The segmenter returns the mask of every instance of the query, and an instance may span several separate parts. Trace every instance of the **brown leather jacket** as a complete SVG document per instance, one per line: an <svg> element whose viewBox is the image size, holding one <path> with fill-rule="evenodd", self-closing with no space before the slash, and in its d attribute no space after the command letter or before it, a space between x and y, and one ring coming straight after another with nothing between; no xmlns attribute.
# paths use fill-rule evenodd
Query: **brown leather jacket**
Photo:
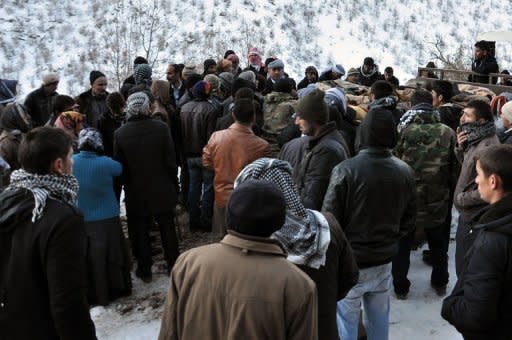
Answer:
<svg viewBox="0 0 512 340"><path fill-rule="evenodd" d="M227 129L215 132L211 136L208 143L203 150L202 160L205 167L214 170L215 174L214 181L215 203L218 207L225 207L229 196L233 189L234 181L242 169L251 162L262 157L270 156L270 152L269 144L264 140L254 134L251 128L236 122Z"/></svg>
<svg viewBox="0 0 512 340"><path fill-rule="evenodd" d="M203 339L250 340L254 339L293 340L318 340L317 315L317 292L314 282L296 266L286 260L286 253L277 241L266 238L252 237L231 232L219 243L192 249L181 255L173 268L159 336L159 340L170 339L192 340Z"/></svg>

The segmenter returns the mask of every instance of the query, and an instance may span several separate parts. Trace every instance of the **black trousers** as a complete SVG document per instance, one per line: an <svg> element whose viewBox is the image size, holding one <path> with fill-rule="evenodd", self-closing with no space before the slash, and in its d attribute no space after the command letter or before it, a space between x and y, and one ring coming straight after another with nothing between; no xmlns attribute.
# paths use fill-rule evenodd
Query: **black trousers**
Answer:
<svg viewBox="0 0 512 340"><path fill-rule="evenodd" d="M436 227L425 229L425 233L431 254L432 267L431 284L435 286L445 286L448 282L448 261L446 241L446 234L444 224ZM392 266L393 285L396 293L403 294L408 293L411 284L407 277L410 266L410 253L411 247L414 237L414 233L410 233L405 236L399 241L397 253L393 259Z"/></svg>
<svg viewBox="0 0 512 340"><path fill-rule="evenodd" d="M175 228L174 217L174 212L169 212L151 216L137 216L128 214L128 225L129 235L132 246L132 250L137 262L139 271L145 275L150 275L152 263L151 253L150 232L153 221L155 221L159 227L164 255L169 271L171 270L179 254L178 241Z"/></svg>

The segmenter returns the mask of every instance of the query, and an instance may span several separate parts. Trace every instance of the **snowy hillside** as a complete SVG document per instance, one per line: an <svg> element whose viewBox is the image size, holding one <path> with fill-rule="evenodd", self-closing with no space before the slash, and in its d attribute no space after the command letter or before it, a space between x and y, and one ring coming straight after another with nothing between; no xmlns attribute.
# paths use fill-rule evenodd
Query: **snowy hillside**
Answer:
<svg viewBox="0 0 512 340"><path fill-rule="evenodd" d="M289 0L252 1L246 0L119 0L106 1L40 0L1 0L0 5L0 25L2 32L0 36L0 78L20 79L22 96L40 85L40 73L49 70L57 70L63 78L58 92L76 94L88 88L88 74L93 69L98 69L109 75L111 91L130 72L131 62L136 55L146 55L154 64L154 78L162 78L167 62L195 62L199 64L206 58L220 58L227 49L235 49L245 67L247 47L256 46L267 56L276 55L284 60L287 73L296 78L301 78L306 65L312 64L322 69L330 62L342 63L346 69L359 66L365 56L373 56L382 69L386 66L393 66L398 77L403 81L414 76L417 67L433 59L434 41L444 42L446 54L453 55L459 50L464 54L463 62L469 66L472 47L479 32L508 29L502 25L512 16L512 2L497 0L476 1L464 0L325 0L321 1ZM512 67L512 43L497 43L498 60L502 69Z"/></svg>

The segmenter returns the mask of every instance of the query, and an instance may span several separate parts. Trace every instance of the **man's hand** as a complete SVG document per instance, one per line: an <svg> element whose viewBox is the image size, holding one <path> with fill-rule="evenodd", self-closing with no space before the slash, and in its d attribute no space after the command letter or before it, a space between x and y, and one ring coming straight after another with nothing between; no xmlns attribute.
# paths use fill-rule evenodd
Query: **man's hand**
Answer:
<svg viewBox="0 0 512 340"><path fill-rule="evenodd" d="M462 131L458 133L457 134L457 142L459 146L460 147L464 147L467 142L468 136L467 138L467 133L466 131Z"/></svg>

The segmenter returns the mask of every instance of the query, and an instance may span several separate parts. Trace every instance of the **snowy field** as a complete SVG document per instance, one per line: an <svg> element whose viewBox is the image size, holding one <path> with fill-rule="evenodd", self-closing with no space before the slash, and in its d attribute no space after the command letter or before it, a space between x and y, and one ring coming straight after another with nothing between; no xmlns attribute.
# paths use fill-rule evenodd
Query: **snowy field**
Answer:
<svg viewBox="0 0 512 340"><path fill-rule="evenodd" d="M133 296L126 298L120 299L106 308L102 307L96 307L91 310L99 339L156 339L158 335L162 310L169 280L166 276L162 266L155 265L154 268L153 283L145 284L137 278L133 278ZM393 295L391 302L390 333L390 340L422 340L431 339L458 340L462 339L459 333L440 316L442 300L430 286L430 279L431 267L424 264L421 258L421 250L411 251L411 268L408 276L412 283L409 295L407 300L397 300ZM452 240L450 245L449 254L450 281L448 287L449 293L455 284L455 273L454 256L455 244Z"/></svg>

